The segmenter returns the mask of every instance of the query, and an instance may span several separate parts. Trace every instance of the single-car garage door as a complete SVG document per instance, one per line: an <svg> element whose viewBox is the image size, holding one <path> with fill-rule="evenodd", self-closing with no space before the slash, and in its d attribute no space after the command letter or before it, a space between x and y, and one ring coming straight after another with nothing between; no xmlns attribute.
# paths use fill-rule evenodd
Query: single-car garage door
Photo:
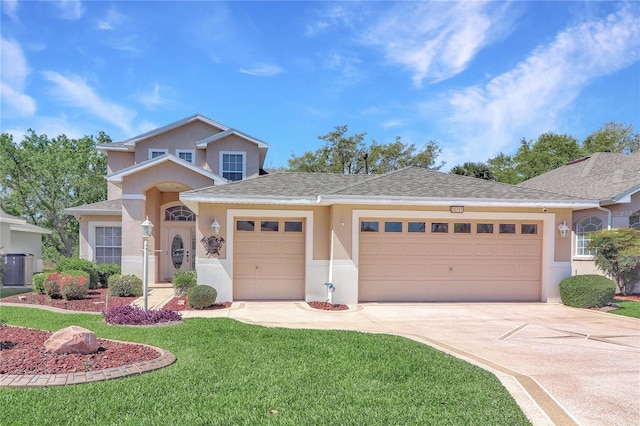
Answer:
<svg viewBox="0 0 640 426"><path fill-rule="evenodd" d="M359 301L540 301L541 281L541 269L542 223L533 221L480 221L373 219L360 220L359 243Z"/></svg>
<svg viewBox="0 0 640 426"><path fill-rule="evenodd" d="M304 299L305 267L305 236L303 219L281 219L277 218L269 219L244 218L235 220L234 243L234 299L239 300L262 299Z"/></svg>

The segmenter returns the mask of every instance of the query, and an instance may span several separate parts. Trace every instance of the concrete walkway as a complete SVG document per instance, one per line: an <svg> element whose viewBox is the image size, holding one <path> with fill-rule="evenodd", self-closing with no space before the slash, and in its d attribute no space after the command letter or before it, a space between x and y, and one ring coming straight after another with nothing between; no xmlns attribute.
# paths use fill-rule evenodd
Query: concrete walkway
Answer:
<svg viewBox="0 0 640 426"><path fill-rule="evenodd" d="M291 328L338 329L401 335L428 344L493 372L501 381L535 425L636 425L640 416L640 320L593 311L571 308L556 304L530 303L478 304L359 304L348 311L334 312L313 310L305 302L235 302L230 309L207 311L184 311L182 317L226 317L253 324Z"/></svg>

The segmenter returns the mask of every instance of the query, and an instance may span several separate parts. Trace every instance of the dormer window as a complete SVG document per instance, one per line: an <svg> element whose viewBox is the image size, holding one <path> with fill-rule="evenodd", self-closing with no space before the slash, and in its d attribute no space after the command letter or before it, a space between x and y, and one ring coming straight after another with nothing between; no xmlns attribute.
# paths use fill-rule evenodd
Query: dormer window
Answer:
<svg viewBox="0 0 640 426"><path fill-rule="evenodd" d="M168 153L168 149L158 149L153 148L149 149L149 159L152 159L163 155Z"/></svg>
<svg viewBox="0 0 640 426"><path fill-rule="evenodd" d="M188 162L193 164L194 162L195 153L194 150L183 150L177 149L176 152L177 157Z"/></svg>
<svg viewBox="0 0 640 426"><path fill-rule="evenodd" d="M220 173L222 176L230 181L236 181L245 179L246 175L246 152L240 152L222 151L220 154Z"/></svg>

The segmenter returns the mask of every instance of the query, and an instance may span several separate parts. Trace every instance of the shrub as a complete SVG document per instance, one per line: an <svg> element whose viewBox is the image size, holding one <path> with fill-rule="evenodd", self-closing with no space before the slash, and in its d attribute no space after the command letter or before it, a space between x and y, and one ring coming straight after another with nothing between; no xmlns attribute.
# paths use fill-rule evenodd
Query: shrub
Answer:
<svg viewBox="0 0 640 426"><path fill-rule="evenodd" d="M167 322L179 321L183 318L178 312L167 310L151 310L145 311L137 306L129 305L122 305L107 309L104 313L105 321L110 324L127 325L150 325Z"/></svg>
<svg viewBox="0 0 640 426"><path fill-rule="evenodd" d="M212 305L216 302L217 292L213 287L205 285L198 285L188 290L187 295L187 300L190 306L196 309L203 309Z"/></svg>
<svg viewBox="0 0 640 426"><path fill-rule="evenodd" d="M108 285L108 280L111 275L121 274L121 266L116 264L111 263L109 264L102 264L96 265L99 277L99 283L102 288L106 288Z"/></svg>
<svg viewBox="0 0 640 426"><path fill-rule="evenodd" d="M62 296L60 292L59 281L61 275L60 271L55 273L48 274L44 282L44 286L45 294L49 296L50 298L55 299L61 298Z"/></svg>
<svg viewBox="0 0 640 426"><path fill-rule="evenodd" d="M47 273L38 273L33 275L33 280L32 280L34 292L42 294L45 294L45 289L44 284L46 279L48 275Z"/></svg>
<svg viewBox="0 0 640 426"><path fill-rule="evenodd" d="M88 290L89 276L86 272L78 270L70 270L59 276L58 280L59 290L62 297L68 300L76 300L83 299L86 295Z"/></svg>
<svg viewBox="0 0 640 426"><path fill-rule="evenodd" d="M99 283L99 275L97 265L90 261L84 259L76 258L62 258L56 267L56 270L60 272L65 272L71 270L81 270L87 272L89 275L89 288L94 289L98 287Z"/></svg>
<svg viewBox="0 0 640 426"><path fill-rule="evenodd" d="M601 307L611 303L615 294L616 286L612 280L600 275L577 275L565 279L560 282L560 294L563 304L574 307L582 308Z"/></svg>
<svg viewBox="0 0 640 426"><path fill-rule="evenodd" d="M595 265L607 275L614 279L623 295L631 294L634 286L634 282L640 278L640 231L633 228L618 228L610 230L601 230L590 235L590 240L589 247L596 249L593 258Z"/></svg>
<svg viewBox="0 0 640 426"><path fill-rule="evenodd" d="M175 273L172 278L172 283L175 290L175 295L178 297L184 297L190 289L196 286L197 282L197 275L196 271L181 271Z"/></svg>
<svg viewBox="0 0 640 426"><path fill-rule="evenodd" d="M143 292L142 284L142 280L134 275L121 275L117 274L115 275L111 275L108 280L109 295L122 297L141 296Z"/></svg>

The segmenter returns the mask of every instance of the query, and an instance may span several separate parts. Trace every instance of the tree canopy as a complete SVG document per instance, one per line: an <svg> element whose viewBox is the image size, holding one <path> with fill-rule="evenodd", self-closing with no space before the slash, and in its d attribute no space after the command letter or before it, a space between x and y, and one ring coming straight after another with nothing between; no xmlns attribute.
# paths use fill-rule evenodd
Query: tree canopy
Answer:
<svg viewBox="0 0 640 426"><path fill-rule="evenodd" d="M77 245L78 233L78 225L76 220L64 214L64 208L105 200L106 196L106 157L96 150L96 141L93 136L86 136L80 139L70 139L63 134L52 139L29 130L20 143L15 143L11 135L4 133L0 135L0 207L9 214L25 218L31 223L54 231L45 242L45 247L69 258ZM97 137L98 143L111 142L110 138L101 131Z"/></svg>
<svg viewBox="0 0 640 426"><path fill-rule="evenodd" d="M491 169L486 163L465 162L464 164L455 166L451 169L450 173L464 176L468 176L486 180L496 180Z"/></svg>
<svg viewBox="0 0 640 426"><path fill-rule="evenodd" d="M581 144L574 136L566 135L561 135L550 132L542 134L535 141L522 139L517 151L513 156L501 152L494 157L486 161L496 181L513 184L517 184L566 164L573 160L599 152L635 153L640 151L640 134L634 132L632 125L626 126L620 123L608 122L585 138Z"/></svg>
<svg viewBox="0 0 640 426"><path fill-rule="evenodd" d="M437 157L442 152L437 142L433 141L427 142L422 150L418 149L415 144L405 144L398 135L394 142L383 144L373 140L368 145L364 140L366 132L348 135L348 125L341 125L324 135L317 137L326 143L315 151L308 151L300 156L291 155L288 161L289 171L306 172L318 172L352 174L360 174L367 173L380 174L410 166L416 166L433 169L438 169L443 166L444 162L437 163Z"/></svg>

